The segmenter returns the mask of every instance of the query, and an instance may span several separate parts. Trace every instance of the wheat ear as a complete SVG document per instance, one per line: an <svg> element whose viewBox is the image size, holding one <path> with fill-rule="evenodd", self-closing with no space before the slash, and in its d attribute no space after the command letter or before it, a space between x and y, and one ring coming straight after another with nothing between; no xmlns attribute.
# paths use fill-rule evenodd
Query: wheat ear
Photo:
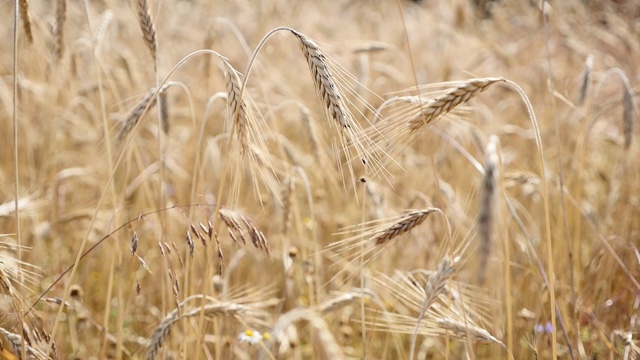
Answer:
<svg viewBox="0 0 640 360"><path fill-rule="evenodd" d="M61 59L64 51L64 26L66 19L66 0L56 0L56 17L54 33L54 53L55 59L58 63Z"/></svg>
<svg viewBox="0 0 640 360"><path fill-rule="evenodd" d="M416 211L406 214L398 221L380 230L372 239L373 243L376 245L382 245L388 243L394 239L410 231L414 228L423 223L432 212L437 211L436 209L430 208L424 210Z"/></svg>
<svg viewBox="0 0 640 360"><path fill-rule="evenodd" d="M395 218L389 224L389 219L374 220L370 222L349 227L343 233L359 232L358 234L339 241L333 242L328 246L328 250L334 251L337 255L355 250L357 254L351 254L347 255L347 261L352 261L360 257L365 258L365 263L369 261L381 253L386 247L391 245L394 241L410 231L424 222L429 215L434 212L441 212L436 208L427 208L420 210L414 211Z"/></svg>
<svg viewBox="0 0 640 360"><path fill-rule="evenodd" d="M355 155L365 167L370 168L373 174L377 175L385 171L381 159L376 153L378 147L360 126L347 106L339 83L331 68L329 59L320 47L312 40L303 34L292 29L288 29L298 39L304 56L307 61L317 95L322 102L324 112L339 134L341 149L348 154L347 162L354 159L349 151L355 151ZM350 175L354 177L354 170L349 162L348 165ZM339 155L335 156L339 159Z"/></svg>
<svg viewBox="0 0 640 360"><path fill-rule="evenodd" d="M415 352L415 346L421 322L427 311L444 289L448 278L454 273L456 264L459 260L459 258L452 259L447 255L441 262L435 272L430 274L425 288L425 299L421 310L417 320L416 327L413 333L410 348L410 354L409 359L412 360Z"/></svg>
<svg viewBox="0 0 640 360"><path fill-rule="evenodd" d="M251 120L248 111L247 104L241 94L242 80L239 73L233 68L229 62L223 59L223 63L227 94L227 100L228 118L236 121L234 134L240 146L241 155L243 156L249 151L248 127Z"/></svg>
<svg viewBox="0 0 640 360"><path fill-rule="evenodd" d="M478 253L479 259L478 271L477 275L479 284L484 284L486 276L488 263L493 242L492 237L494 223L495 207L496 199L497 171L499 159L497 151L498 143L497 137L492 136L486 147L485 154L485 164L481 190L479 215L478 220L479 249Z"/></svg>
<svg viewBox="0 0 640 360"><path fill-rule="evenodd" d="M229 234L233 241L237 243L240 242L238 240L242 241L242 245L245 245L248 238L256 248L268 256L270 256L270 247L267 239L264 234L255 224L252 220L240 212L224 207L220 207L218 214L220 218L226 226Z"/></svg>
<svg viewBox="0 0 640 360"><path fill-rule="evenodd" d="M116 144L120 145L124 139L128 136L138 123L145 111L145 110L150 109L156 105L157 96L156 95L156 88L151 88L145 95L127 115L122 123L122 126L116 137ZM162 94L172 83L167 83L161 87L159 93Z"/></svg>
<svg viewBox="0 0 640 360"><path fill-rule="evenodd" d="M589 54L585 62L585 68L583 74L579 95L578 104L583 104L586 98L591 78L591 73L593 65L593 55Z"/></svg>
<svg viewBox="0 0 640 360"><path fill-rule="evenodd" d="M147 46L151 53L151 55L155 62L157 59L157 42L156 35L155 26L151 17L148 5L146 0L136 0L136 10L140 26L146 46Z"/></svg>
<svg viewBox="0 0 640 360"><path fill-rule="evenodd" d="M28 4L27 0L21 0L19 1L20 11L20 16L23 24L23 28L26 36L29 43L33 43L33 36L31 23L28 12Z"/></svg>
<svg viewBox="0 0 640 360"><path fill-rule="evenodd" d="M489 88L493 84L505 81L505 79L492 77L493 78L476 78L463 81L429 85L420 88L425 89L443 85L447 89L418 96L403 96L390 99L383 103L376 113L376 119L382 120L373 128L367 129L367 135L377 143L383 144L383 149L389 150L391 154L397 154L405 147L415 141L420 132L425 126L434 122Z"/></svg>
<svg viewBox="0 0 640 360"><path fill-rule="evenodd" d="M14 354L19 356L22 352L22 342L23 344L22 336L11 332L1 327L0 328L0 334L4 335L8 342L11 349ZM30 360L43 360L48 359L46 355L39 350L31 346L25 342L27 359Z"/></svg>
<svg viewBox="0 0 640 360"><path fill-rule="evenodd" d="M463 82L459 85L448 90L443 94L427 101L423 105L419 116L409 121L409 126L412 131L417 131L425 125L432 122L441 116L448 113L460 105L465 103L477 95L484 91L491 85L504 80L500 78L478 78L476 79L470 79Z"/></svg>

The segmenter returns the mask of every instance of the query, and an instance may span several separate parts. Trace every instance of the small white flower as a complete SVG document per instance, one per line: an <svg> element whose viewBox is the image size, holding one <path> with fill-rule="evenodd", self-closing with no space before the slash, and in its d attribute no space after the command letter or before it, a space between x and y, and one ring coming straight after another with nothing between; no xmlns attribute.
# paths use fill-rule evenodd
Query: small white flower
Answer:
<svg viewBox="0 0 640 360"><path fill-rule="evenodd" d="M262 334L259 332L254 330L248 329L238 335L238 340L241 342L246 342L253 345L259 343L263 338Z"/></svg>

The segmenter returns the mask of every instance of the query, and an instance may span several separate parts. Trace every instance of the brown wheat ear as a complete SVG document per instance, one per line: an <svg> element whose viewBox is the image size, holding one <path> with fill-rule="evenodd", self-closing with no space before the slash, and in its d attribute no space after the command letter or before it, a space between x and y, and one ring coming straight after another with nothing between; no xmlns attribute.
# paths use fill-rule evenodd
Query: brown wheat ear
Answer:
<svg viewBox="0 0 640 360"><path fill-rule="evenodd" d="M156 90L155 88L151 88L145 95L141 101L137 103L135 107L129 112L122 123L122 126L116 137L116 145L119 146L126 138L136 126L147 108L150 109L155 106L157 101ZM159 90L161 95L171 84L167 83Z"/></svg>
<svg viewBox="0 0 640 360"><path fill-rule="evenodd" d="M238 239L245 245L248 238L256 248L268 256L270 256L270 247L267 239L262 231L260 231L250 218L239 212L222 206L218 214L220 218L226 226L230 236L235 243L239 243Z"/></svg>
<svg viewBox="0 0 640 360"><path fill-rule="evenodd" d="M424 222L431 213L436 212L440 212L440 209L434 208L427 208L420 210L414 211L395 218L375 220L364 224L356 225L347 228L341 234L358 232L358 234L330 244L326 250L336 253L334 255L344 255L347 261L355 261L362 257L365 263L369 262L397 240Z"/></svg>
<svg viewBox="0 0 640 360"><path fill-rule="evenodd" d="M428 209L424 210L416 211L405 215L398 221L383 229L377 234L372 239L375 245L383 245L400 236L410 231L414 228L423 223L432 212L437 211L437 209Z"/></svg>
<svg viewBox="0 0 640 360"><path fill-rule="evenodd" d="M487 271L488 261L491 254L492 240L492 234L494 225L495 203L495 197L497 182L497 174L499 162L498 152L498 137L492 136L486 148L484 174L482 182L478 221L479 249L478 254L479 260L478 271L477 275L479 284L484 284Z"/></svg>
<svg viewBox="0 0 640 360"><path fill-rule="evenodd" d="M326 117L331 121L333 127L338 133L340 148L347 156L348 166L350 174L355 180L353 169L349 161L357 158L366 168L371 169L372 174L379 175L385 172L381 158L376 151L378 147L360 126L347 106L341 86L333 72L328 57L316 43L305 35L294 30L290 30L298 40L304 56L307 61L318 98L321 100ZM336 154L340 166L342 161Z"/></svg>
<svg viewBox="0 0 640 360"><path fill-rule="evenodd" d="M147 46L151 53L152 58L156 61L157 59L157 44L155 26L151 17L148 5L146 0L136 0L136 9L140 26L146 46Z"/></svg>
<svg viewBox="0 0 640 360"><path fill-rule="evenodd" d="M591 78L591 73L593 65L593 55L589 54L585 62L585 67L582 79L579 95L578 104L583 104L586 98Z"/></svg>
<svg viewBox="0 0 640 360"><path fill-rule="evenodd" d="M20 16L23 24L23 28L26 36L29 43L33 43L33 36L31 23L28 12L28 4L27 0L21 0L19 1L20 11Z"/></svg>
<svg viewBox="0 0 640 360"><path fill-rule="evenodd" d="M378 109L376 117L380 118L382 122L374 128L367 129L367 134L375 141L379 143L393 154L401 152L404 147L415 141L420 132L425 126L434 122L443 116L451 112L474 97L488 89L493 84L505 81L505 78L481 78L469 79L464 81L439 84L431 84L420 88L424 90L438 86L446 87L444 90L418 96L408 96L396 97L388 100Z"/></svg>
<svg viewBox="0 0 640 360"><path fill-rule="evenodd" d="M56 0L56 18L54 32L54 53L55 61L58 62L61 60L64 50L64 26L66 19L66 0Z"/></svg>

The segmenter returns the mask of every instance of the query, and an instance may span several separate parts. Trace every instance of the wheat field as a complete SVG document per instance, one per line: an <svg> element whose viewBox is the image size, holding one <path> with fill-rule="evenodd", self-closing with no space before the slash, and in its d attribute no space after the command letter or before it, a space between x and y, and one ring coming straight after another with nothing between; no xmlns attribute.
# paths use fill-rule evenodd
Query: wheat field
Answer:
<svg viewBox="0 0 640 360"><path fill-rule="evenodd" d="M366 0L304 1L110 0L56 1L2 0L0 71L0 180L0 359L638 359L640 288L640 148L636 137L640 67L640 5L634 0L498 1L458 0L446 1Z"/></svg>

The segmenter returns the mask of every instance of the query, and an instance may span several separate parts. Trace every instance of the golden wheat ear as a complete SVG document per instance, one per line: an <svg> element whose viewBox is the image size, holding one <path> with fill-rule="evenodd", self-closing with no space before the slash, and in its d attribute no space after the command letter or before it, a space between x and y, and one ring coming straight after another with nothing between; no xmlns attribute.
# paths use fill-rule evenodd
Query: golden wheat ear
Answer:
<svg viewBox="0 0 640 360"><path fill-rule="evenodd" d="M354 187L357 180L353 166L352 161L357 160L364 167L368 174L378 176L386 176L387 172L385 168L383 159L384 155L363 129L347 105L349 101L345 95L348 91L342 77L335 75L345 71L336 66L318 45L304 34L291 29L292 34L299 40L300 47L307 62L317 95L323 106L323 110L335 135L332 139L334 147L338 148L347 160L343 160L341 154L335 154L336 160L340 169L343 182L346 181L342 172L342 165L346 165Z"/></svg>
<svg viewBox="0 0 640 360"><path fill-rule="evenodd" d="M226 59L222 58L223 68L226 82L228 119L234 122L228 126L232 133L230 154L240 154L233 157L237 174L241 173L241 169L247 161L252 184L257 197L261 197L260 187L261 183L273 194L278 194L278 179L266 141L266 138L270 132L260 112L246 88L242 92L243 77ZM236 180L232 193L233 198L238 198L240 182Z"/></svg>
<svg viewBox="0 0 640 360"><path fill-rule="evenodd" d="M162 95L173 83L169 82L162 86L156 95L156 88L151 88L137 104L131 109L122 122L121 128L116 136L116 141L115 139L116 146L122 145L128 136L133 130L139 122L143 115L156 105L158 96ZM167 111L166 109L159 111Z"/></svg>
<svg viewBox="0 0 640 360"><path fill-rule="evenodd" d="M363 224L354 225L344 229L340 234L356 234L345 239L334 242L328 245L324 251L326 252L336 265L343 267L334 277L334 279L351 271L358 268L359 263L367 264L394 245L406 235L425 221L432 213L437 212L441 213L441 210L436 208L427 208L425 209L412 211L402 215L390 218L371 221Z"/></svg>
<svg viewBox="0 0 640 360"><path fill-rule="evenodd" d="M144 41L151 54L152 58L157 62L157 49L158 45L157 43L155 26L150 14L150 11L146 0L137 0L135 4L136 10L141 31L142 31Z"/></svg>
<svg viewBox="0 0 640 360"><path fill-rule="evenodd" d="M179 320L191 318L204 314L206 318L218 318L222 317L235 320L240 323L251 326L266 326L269 322L270 316L267 310L278 304L279 300L273 297L274 293L273 288L261 289L250 288L237 293L231 292L227 294L228 300L220 301L212 297L200 294L191 295L178 304L176 308L165 316L155 329L147 345L145 359L152 360L156 358L162 348L166 345L174 326ZM206 304L202 304L203 300L207 300Z"/></svg>
<svg viewBox="0 0 640 360"><path fill-rule="evenodd" d="M492 85L506 80L502 78L490 77L492 78L478 78L455 82L448 82L421 86L417 90L424 93L418 96L400 96L389 99L378 109L376 117L380 119L374 128L367 129L367 135L392 155L414 142L421 132L430 124L453 111L487 89ZM433 92L434 88L441 89Z"/></svg>

